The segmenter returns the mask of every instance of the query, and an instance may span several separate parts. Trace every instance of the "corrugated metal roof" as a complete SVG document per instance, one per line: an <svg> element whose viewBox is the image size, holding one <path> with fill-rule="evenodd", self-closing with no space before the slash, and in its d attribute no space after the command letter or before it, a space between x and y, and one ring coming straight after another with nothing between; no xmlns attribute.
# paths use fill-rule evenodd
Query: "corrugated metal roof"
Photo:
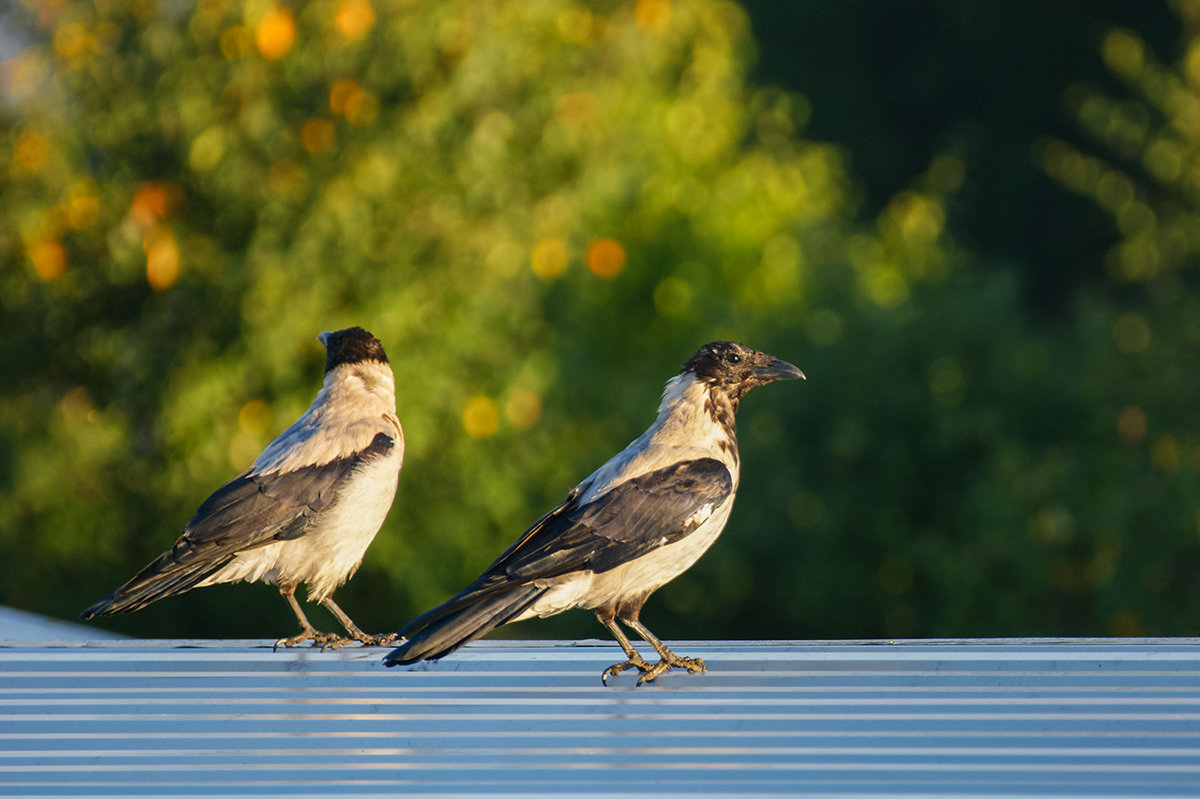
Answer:
<svg viewBox="0 0 1200 799"><path fill-rule="evenodd" d="M705 675L667 674L654 685L635 688L630 673L605 689L598 676L620 653L610 642L479 642L438 663L386 670L379 661L385 650L277 651L254 641L201 642L135 641L43 645L21 642L0 649L0 795L306 795L731 796L862 795L893 796L1200 796L1200 640L1165 640L792 643L788 642L678 643L677 652L704 657L710 669Z"/></svg>

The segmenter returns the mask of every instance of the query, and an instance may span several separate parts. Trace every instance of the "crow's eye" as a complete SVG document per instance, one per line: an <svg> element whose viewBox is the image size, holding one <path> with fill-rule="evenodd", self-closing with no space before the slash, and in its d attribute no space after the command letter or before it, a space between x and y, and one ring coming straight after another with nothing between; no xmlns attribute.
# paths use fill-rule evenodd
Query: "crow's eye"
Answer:
<svg viewBox="0 0 1200 799"><path fill-rule="evenodd" d="M739 355L735 353L729 353L725 356L728 363L735 364L740 363L741 359Z"/></svg>

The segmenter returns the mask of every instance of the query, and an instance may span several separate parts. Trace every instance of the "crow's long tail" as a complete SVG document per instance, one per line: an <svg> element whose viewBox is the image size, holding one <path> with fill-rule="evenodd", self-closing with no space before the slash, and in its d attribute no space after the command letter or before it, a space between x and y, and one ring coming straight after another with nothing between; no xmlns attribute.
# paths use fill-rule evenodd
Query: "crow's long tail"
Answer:
<svg viewBox="0 0 1200 799"><path fill-rule="evenodd" d="M213 562L201 561L185 565L178 563L173 550L165 553L108 596L85 609L80 616L85 619L139 610L160 599L182 593L191 589L226 566L232 557L223 558Z"/></svg>
<svg viewBox="0 0 1200 799"><path fill-rule="evenodd" d="M384 660L385 665L391 666L444 657L469 642L514 619L531 606L547 589L526 583L501 592L489 593L475 597L461 595L411 621L400 633L405 634L415 630L406 642L389 653Z"/></svg>

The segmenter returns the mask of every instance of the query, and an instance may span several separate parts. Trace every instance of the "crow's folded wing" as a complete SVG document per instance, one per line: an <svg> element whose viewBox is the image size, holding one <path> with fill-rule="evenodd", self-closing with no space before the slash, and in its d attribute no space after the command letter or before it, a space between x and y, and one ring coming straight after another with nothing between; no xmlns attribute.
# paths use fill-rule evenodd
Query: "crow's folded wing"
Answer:
<svg viewBox="0 0 1200 799"><path fill-rule="evenodd" d="M487 576L515 581L550 578L585 567L601 573L655 549L682 539L698 527L733 492L732 478L726 466L716 459L705 458L678 463L632 478L582 506L570 499L541 520L488 570Z"/></svg>
<svg viewBox="0 0 1200 799"><path fill-rule="evenodd" d="M342 483L362 464L385 455L394 447L394 441L382 432L363 450L325 464L283 472L263 474L248 472L223 485L201 505L175 544L107 597L84 610L84 618L137 610L158 599L187 591L220 571L237 553L303 535L310 520L336 497Z"/></svg>
<svg viewBox="0 0 1200 799"><path fill-rule="evenodd" d="M247 472L218 489L202 504L186 526L179 544L184 544L204 559L263 546L277 540L293 539L303 535L309 520L332 502L344 481L364 463L386 455L394 446L394 439L380 432L365 449L320 465L309 466L290 471L261 474Z"/></svg>
<svg viewBox="0 0 1200 799"><path fill-rule="evenodd" d="M733 491L733 479L725 465L712 457L680 462L630 479L584 505L578 502L585 486L574 489L564 502L541 518L473 583L454 597L410 621L400 632L407 637L482 601L538 579L548 579L582 569L604 572L652 550L684 538L708 518L716 507L729 500Z"/></svg>

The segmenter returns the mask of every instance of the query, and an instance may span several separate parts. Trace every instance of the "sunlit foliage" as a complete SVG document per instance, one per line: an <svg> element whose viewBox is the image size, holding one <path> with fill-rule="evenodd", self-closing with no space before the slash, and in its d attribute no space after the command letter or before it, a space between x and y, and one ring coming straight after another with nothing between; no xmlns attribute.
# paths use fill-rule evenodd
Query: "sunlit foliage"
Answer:
<svg viewBox="0 0 1200 799"><path fill-rule="evenodd" d="M1141 283L1185 265L1194 265L1200 252L1200 4L1185 1L1181 6L1188 30L1182 57L1173 65L1161 65L1136 32L1120 28L1109 31L1102 41L1102 56L1107 67L1126 90L1119 95L1084 83L1071 88L1066 99L1081 127L1098 146L1098 152L1089 153L1060 140L1048 140L1041 153L1045 172L1072 191L1087 197L1112 218L1121 240L1109 253L1107 267L1116 279Z"/></svg>
<svg viewBox="0 0 1200 799"><path fill-rule="evenodd" d="M392 360L408 453L395 508L343 602L365 626L386 630L458 589L549 505L649 423L662 383L699 344L734 337L798 363L810 381L761 389L746 400L740 421L745 477L729 529L713 551L651 606L673 635L797 637L1196 631L1200 599L1187 570L1196 561L1199 436L1164 424L1196 397L1196 376L1180 374L1185 352L1200 345L1195 302L1182 299L1154 314L1084 302L1069 330L1034 330L1002 269L984 269L948 235L946 206L971 173L958 155L940 155L873 219L861 219L845 154L805 136L806 99L747 81L754 50L739 6L718 0L612 2L335 0L294 4L233 0L172 4L141 0L25 0L9 17L25 47L4 65L0 117L0 454L0 551L11 566L0 586L0 601L64 615L85 606L170 544L198 502L255 456L314 396L323 362L316 332L359 323L381 337ZM202 590L113 625L154 635L278 635L287 613L258 588ZM593 635L597 629L581 614L522 633ZM1143 393L1133 377L1168 369L1174 389Z"/></svg>

